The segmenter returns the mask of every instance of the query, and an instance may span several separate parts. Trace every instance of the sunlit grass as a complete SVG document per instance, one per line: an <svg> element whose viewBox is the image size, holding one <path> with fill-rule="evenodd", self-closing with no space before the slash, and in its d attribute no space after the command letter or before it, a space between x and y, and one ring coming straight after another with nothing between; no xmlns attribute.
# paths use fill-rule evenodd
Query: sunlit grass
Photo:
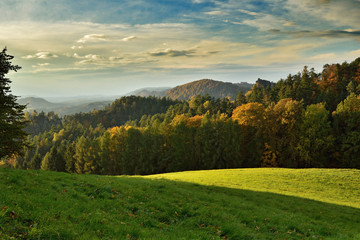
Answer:
<svg viewBox="0 0 360 240"><path fill-rule="evenodd" d="M188 183L143 177L116 177L89 175L80 175L40 171L11 170L6 168L0 168L0 239L360 239L360 209L356 208L267 192L262 192L239 189L243 184L249 187L252 181L257 190L266 179L272 180L272 191L279 185L288 191L296 189L291 179L297 179L299 185L311 183L304 172L303 179L291 175L292 170L280 169L243 169L250 179L245 180L246 176L236 177L240 170L203 171L160 175L174 179L176 175L181 180L202 178L209 185L212 181L231 188ZM330 176L332 171L341 178L343 183L356 181L357 177L351 178L351 171L328 170ZM314 191L322 186L327 177L322 176L314 180L317 186L300 187L305 195L306 189ZM341 194L353 195L353 188L340 189ZM335 186L324 189L325 193L329 189L336 194ZM280 179L275 181L273 176L277 170ZM251 171L256 172L258 177L252 176ZM263 179L258 179L262 171L264 175ZM212 176L206 176L207 171ZM341 198L336 198L339 203Z"/></svg>
<svg viewBox="0 0 360 240"><path fill-rule="evenodd" d="M213 186L218 186L230 188L251 190L276 193L312 199L325 202L360 208L360 170L342 169L292 169L270 168L256 168L254 169L233 169L217 170L195 171L182 172L161 174L148 176L148 178L173 180Z"/></svg>

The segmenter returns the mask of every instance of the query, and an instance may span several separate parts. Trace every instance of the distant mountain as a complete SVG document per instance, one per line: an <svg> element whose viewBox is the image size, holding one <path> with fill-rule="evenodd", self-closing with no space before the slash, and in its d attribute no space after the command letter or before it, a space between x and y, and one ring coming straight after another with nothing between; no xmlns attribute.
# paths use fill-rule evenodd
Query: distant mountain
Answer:
<svg viewBox="0 0 360 240"><path fill-rule="evenodd" d="M155 88L144 88L136 90L125 95L126 96L130 96L132 95L144 97L153 96L158 97L162 97L166 96L167 91L171 89L172 88L164 87L159 87Z"/></svg>
<svg viewBox="0 0 360 240"><path fill-rule="evenodd" d="M27 105L26 111L31 112L35 110L38 112L44 111L45 112L54 112L60 115L68 115L81 112L85 113L91 111L95 109L103 109L113 101L86 102L82 100L77 101L73 100L70 102L66 102L56 103L50 102L42 98L36 97L27 97L25 98L20 98L17 102L22 105Z"/></svg>
<svg viewBox="0 0 360 240"><path fill-rule="evenodd" d="M48 109L46 108L56 108L64 106L63 104L59 103L53 103L46 100L42 98L36 97L27 97L25 98L19 98L17 102L22 105L27 105L27 110Z"/></svg>
<svg viewBox="0 0 360 240"><path fill-rule="evenodd" d="M213 97L216 98L230 97L233 101L240 90L244 93L250 90L253 84L245 83L234 83L218 81L213 80L209 79L203 79L196 81L192 82L182 85L176 87L169 90L166 95L172 99L176 99L185 100L189 99L197 95L204 95L208 94Z"/></svg>

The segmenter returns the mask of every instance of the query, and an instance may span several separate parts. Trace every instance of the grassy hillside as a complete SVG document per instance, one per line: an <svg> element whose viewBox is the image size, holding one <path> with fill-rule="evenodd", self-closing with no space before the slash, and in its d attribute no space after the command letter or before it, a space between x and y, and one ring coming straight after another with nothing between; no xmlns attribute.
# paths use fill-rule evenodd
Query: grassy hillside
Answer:
<svg viewBox="0 0 360 240"><path fill-rule="evenodd" d="M161 174L148 176L148 178L157 179L163 179L187 182L195 183L205 185L257 191L275 193L311 199L324 202L360 208L360 170L340 169L292 169L270 168L256 168L254 169L235 169L217 170L195 171Z"/></svg>
<svg viewBox="0 0 360 240"><path fill-rule="evenodd" d="M328 170L330 175L337 176L336 184L331 184L320 175L310 173L311 177L306 177L306 169L302 174L282 169L271 170L257 169L205 171L161 175L161 177L198 182L203 179L206 184L212 184L216 182L225 187L204 185L159 179L160 175L145 177L116 177L89 175L77 175L53 172L14 170L0 168L0 239L175 239L360 239L360 226L359 189L353 188L354 184L359 183L359 170ZM324 189L323 197L330 188L328 195L333 195L338 204L333 204L280 194L274 192L295 189L300 185L309 186L300 188L303 193L296 193L300 196L308 194L312 195ZM266 185L269 192L264 192L242 189L243 188L258 190ZM347 202L342 200L344 194L352 199ZM308 170L320 173L327 170ZM243 176L238 176L235 171L241 171ZM273 184L264 184L268 179ZM299 176L304 176L302 181Z"/></svg>

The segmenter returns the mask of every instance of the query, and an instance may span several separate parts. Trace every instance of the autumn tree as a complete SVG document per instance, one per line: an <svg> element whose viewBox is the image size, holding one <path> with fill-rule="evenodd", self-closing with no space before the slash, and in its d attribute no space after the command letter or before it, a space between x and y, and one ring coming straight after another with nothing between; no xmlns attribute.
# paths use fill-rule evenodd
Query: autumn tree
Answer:
<svg viewBox="0 0 360 240"><path fill-rule="evenodd" d="M266 120L265 124L264 137L266 141L274 152L278 154L279 158L278 163L280 167L298 167L298 153L297 149L299 138L300 126L302 119L303 107L301 102L293 100L289 98L286 98L279 101L276 105L270 106L266 109Z"/></svg>
<svg viewBox="0 0 360 240"><path fill-rule="evenodd" d="M233 120L237 120L239 124L244 125L250 126L259 127L263 124L264 118L265 107L262 104L258 103L247 103L249 104L244 104L234 109L232 116Z"/></svg>

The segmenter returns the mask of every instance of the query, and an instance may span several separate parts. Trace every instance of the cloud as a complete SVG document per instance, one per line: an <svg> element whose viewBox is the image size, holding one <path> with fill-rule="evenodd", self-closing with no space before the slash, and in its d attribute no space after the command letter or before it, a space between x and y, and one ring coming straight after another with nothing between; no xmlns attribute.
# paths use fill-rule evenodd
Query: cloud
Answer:
<svg viewBox="0 0 360 240"><path fill-rule="evenodd" d="M121 40L125 42L133 40L137 37L133 36L128 36L130 37L126 37Z"/></svg>
<svg viewBox="0 0 360 240"><path fill-rule="evenodd" d="M288 27L293 27L297 25L295 23L290 21L283 20L280 22L284 23L281 25Z"/></svg>
<svg viewBox="0 0 360 240"><path fill-rule="evenodd" d="M359 11L360 7L360 1L356 0L320 0L316 1L312 0L287 0L282 4L284 9L288 10L290 16L292 16L300 21L309 23L307 25L318 25L325 21L329 24L334 26L341 27L347 26L355 28L359 26L360 19L360 15Z"/></svg>
<svg viewBox="0 0 360 240"><path fill-rule="evenodd" d="M337 56L333 53L327 53L325 54L321 54L310 57L309 59L314 60L319 60L326 61L330 59L332 59Z"/></svg>
<svg viewBox="0 0 360 240"><path fill-rule="evenodd" d="M155 57L162 56L177 57L184 56L189 57L193 56L193 55L196 51L194 49L184 50L176 50L168 48L168 49L163 50L159 50L152 52L149 53L150 56L157 56Z"/></svg>
<svg viewBox="0 0 360 240"><path fill-rule="evenodd" d="M88 34L90 35L86 35L77 41L79 43L96 42L105 41L109 38L103 34Z"/></svg>
<svg viewBox="0 0 360 240"><path fill-rule="evenodd" d="M82 46L73 46L70 48L74 50L77 49L82 49L84 47Z"/></svg>
<svg viewBox="0 0 360 240"><path fill-rule="evenodd" d="M253 19L248 19L244 20L241 22L232 22L235 24L247 25L250 26L255 27L262 31L267 31L271 29L278 28L282 26L287 27L293 26L297 25L294 22L285 20L275 16L267 14L263 14L259 15L253 15L256 17Z"/></svg>
<svg viewBox="0 0 360 240"><path fill-rule="evenodd" d="M33 68L42 67L48 66L51 64L49 63L39 63L36 65L32 65Z"/></svg>
<svg viewBox="0 0 360 240"><path fill-rule="evenodd" d="M76 53L74 53L73 57L77 59L84 59L75 63L80 65L89 64L98 64L98 63L103 61L105 59L99 55L95 54L88 54L84 56L81 56Z"/></svg>
<svg viewBox="0 0 360 240"><path fill-rule="evenodd" d="M206 2L208 0L192 0L192 3L199 4Z"/></svg>
<svg viewBox="0 0 360 240"><path fill-rule="evenodd" d="M58 58L58 56L49 52L39 52L33 55L28 55L21 57L24 59L43 59Z"/></svg>
<svg viewBox="0 0 360 240"><path fill-rule="evenodd" d="M253 16L261 15L261 13L253 12L246 10L242 9L238 9L239 12L247 14Z"/></svg>
<svg viewBox="0 0 360 240"><path fill-rule="evenodd" d="M352 51L348 54L354 57L359 57L360 55L360 49Z"/></svg>
<svg viewBox="0 0 360 240"><path fill-rule="evenodd" d="M359 40L360 42L360 30L346 29L348 30L334 30L312 31L308 30L288 31L282 31L278 29L270 29L269 32L273 33L282 34L293 35L296 37L302 37L323 38L355 38Z"/></svg>
<svg viewBox="0 0 360 240"><path fill-rule="evenodd" d="M227 15L227 13L223 11L211 11L209 12L205 12L205 14L214 16L219 15Z"/></svg>

